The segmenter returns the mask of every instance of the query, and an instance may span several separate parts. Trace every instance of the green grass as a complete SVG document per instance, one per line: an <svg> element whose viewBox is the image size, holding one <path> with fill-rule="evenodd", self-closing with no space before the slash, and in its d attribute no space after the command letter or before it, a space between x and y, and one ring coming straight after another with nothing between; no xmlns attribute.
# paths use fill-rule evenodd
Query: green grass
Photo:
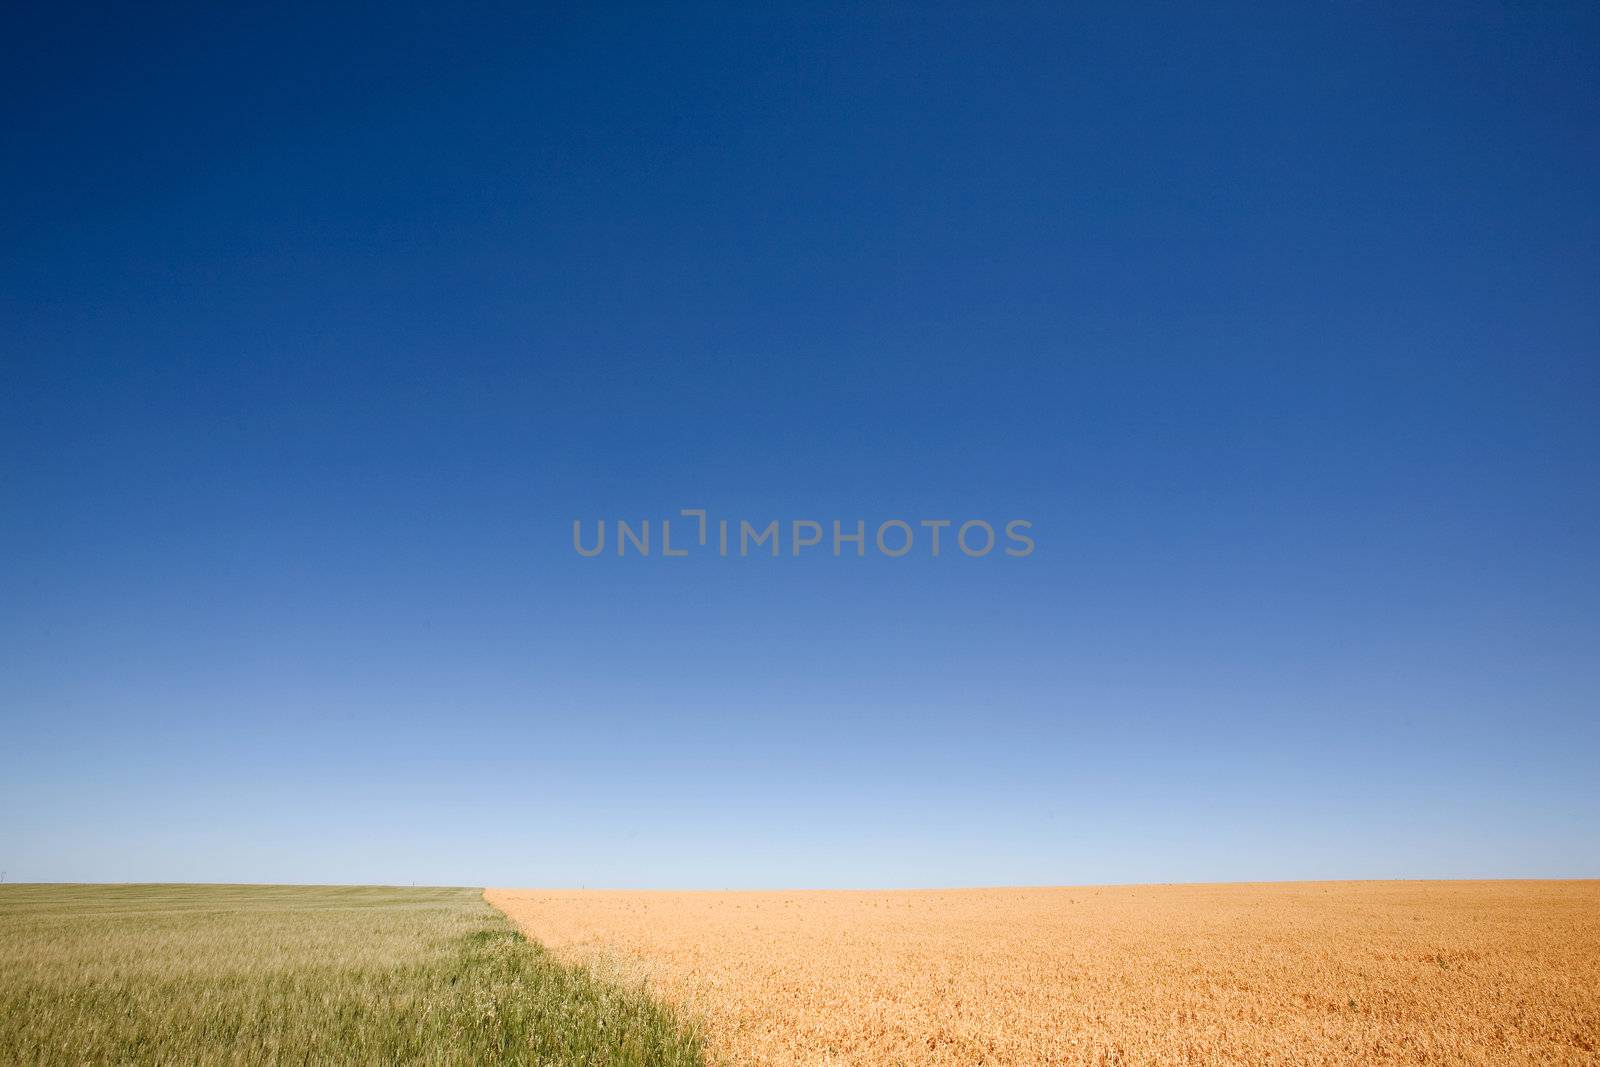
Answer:
<svg viewBox="0 0 1600 1067"><path fill-rule="evenodd" d="M638 988L624 988L557 961L521 936L473 890L357 887L0 885L0 1064L362 1064L512 1064L676 1067L703 1064L694 1033Z"/></svg>

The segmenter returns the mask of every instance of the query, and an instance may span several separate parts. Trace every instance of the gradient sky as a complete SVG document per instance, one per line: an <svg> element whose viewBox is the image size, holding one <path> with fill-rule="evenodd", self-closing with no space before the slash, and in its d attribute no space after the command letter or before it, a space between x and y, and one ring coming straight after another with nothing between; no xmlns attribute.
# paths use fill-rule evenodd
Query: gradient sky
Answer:
<svg viewBox="0 0 1600 1067"><path fill-rule="evenodd" d="M1441 12L1266 5L1206 8L894 7L789 13L296 8L70 11L35 4L4 15L0 244L0 865L9 880L301 881L622 886L866 886L1316 878L1600 875L1600 16L1592 5L1458 5ZM1029 518L1039 547L1031 557L579 559L571 520L660 518L696 505L735 519Z"/></svg>

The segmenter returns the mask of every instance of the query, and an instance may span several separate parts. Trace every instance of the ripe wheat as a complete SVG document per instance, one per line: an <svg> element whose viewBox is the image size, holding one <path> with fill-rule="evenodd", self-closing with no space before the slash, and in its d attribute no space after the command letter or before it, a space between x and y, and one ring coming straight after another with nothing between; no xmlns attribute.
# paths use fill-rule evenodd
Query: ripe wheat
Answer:
<svg viewBox="0 0 1600 1067"><path fill-rule="evenodd" d="M486 894L529 934L568 959L583 959L639 981L704 1022L713 1055L722 1063L779 1065L1312 1064L1596 1064L1600 1054L1600 882L1394 882L866 892L646 892L497 890Z"/></svg>

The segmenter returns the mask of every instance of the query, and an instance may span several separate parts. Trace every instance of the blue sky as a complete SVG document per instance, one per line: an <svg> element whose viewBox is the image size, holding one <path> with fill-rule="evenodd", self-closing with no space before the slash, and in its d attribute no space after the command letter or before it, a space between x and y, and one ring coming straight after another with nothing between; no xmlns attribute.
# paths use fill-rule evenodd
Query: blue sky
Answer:
<svg viewBox="0 0 1600 1067"><path fill-rule="evenodd" d="M1600 875L1600 498L1600 215L1600 17L1582 6L1140 8L842 9L454 13L282 5L250 11L9 12L0 229L0 866L11 880L209 880L669 886L873 886L1316 878ZM670 517L686 506L737 519L1030 519L1038 548L1030 557L580 559L571 549L571 520Z"/></svg>

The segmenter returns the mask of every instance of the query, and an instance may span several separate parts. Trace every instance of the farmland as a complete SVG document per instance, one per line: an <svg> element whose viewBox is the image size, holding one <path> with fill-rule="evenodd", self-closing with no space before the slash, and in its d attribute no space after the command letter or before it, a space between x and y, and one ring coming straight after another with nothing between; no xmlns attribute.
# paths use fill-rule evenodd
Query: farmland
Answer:
<svg viewBox="0 0 1600 1067"><path fill-rule="evenodd" d="M597 1067L691 1067L702 1062L692 1034L638 991L601 982L584 969L563 965L516 933L473 889L395 889L366 887L4 885L0 887L0 1064L588 1064Z"/></svg>
<svg viewBox="0 0 1600 1067"><path fill-rule="evenodd" d="M1286 1064L1594 1064L1600 1061L1600 881L1579 882L1371 882L874 892L658 892L493 890L487 898L558 955L651 990L703 1022L712 1057L723 1064L791 1065Z"/></svg>

